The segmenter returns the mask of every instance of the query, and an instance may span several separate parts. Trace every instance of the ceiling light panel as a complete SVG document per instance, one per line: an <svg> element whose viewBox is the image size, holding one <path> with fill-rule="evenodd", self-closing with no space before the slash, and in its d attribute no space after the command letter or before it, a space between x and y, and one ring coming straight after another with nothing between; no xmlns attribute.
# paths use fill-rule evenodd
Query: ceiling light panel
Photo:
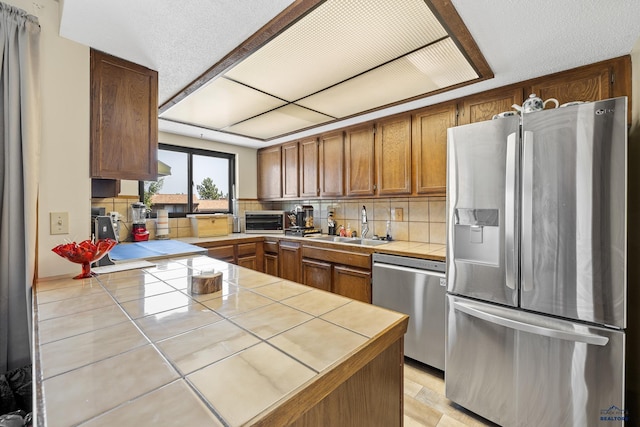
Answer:
<svg viewBox="0 0 640 427"><path fill-rule="evenodd" d="M213 129L220 129L280 106L287 103L279 99L224 78L219 78L212 81L187 97L160 115L161 118L185 123L189 123Z"/></svg>
<svg viewBox="0 0 640 427"><path fill-rule="evenodd" d="M334 119L332 117L318 113L296 105L290 104L264 114L224 129L225 131L262 139L267 139L291 132L325 123Z"/></svg>
<svg viewBox="0 0 640 427"><path fill-rule="evenodd" d="M424 48L402 58L297 102L299 105L340 118L360 113L364 111L380 107L478 78L477 74L451 39L446 39L438 43Z"/></svg>
<svg viewBox="0 0 640 427"><path fill-rule="evenodd" d="M448 35L423 0L328 0L224 75L286 100L293 101L345 80L435 41Z"/></svg>

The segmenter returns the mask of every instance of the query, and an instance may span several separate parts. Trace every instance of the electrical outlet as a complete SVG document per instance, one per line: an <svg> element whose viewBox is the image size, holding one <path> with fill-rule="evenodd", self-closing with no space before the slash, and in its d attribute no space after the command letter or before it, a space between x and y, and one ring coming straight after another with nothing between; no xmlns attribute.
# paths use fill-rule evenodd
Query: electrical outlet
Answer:
<svg viewBox="0 0 640 427"><path fill-rule="evenodd" d="M50 212L50 235L69 234L69 227L68 212Z"/></svg>
<svg viewBox="0 0 640 427"><path fill-rule="evenodd" d="M391 220L399 222L402 222L403 220L403 208L394 208L392 209L391 210Z"/></svg>

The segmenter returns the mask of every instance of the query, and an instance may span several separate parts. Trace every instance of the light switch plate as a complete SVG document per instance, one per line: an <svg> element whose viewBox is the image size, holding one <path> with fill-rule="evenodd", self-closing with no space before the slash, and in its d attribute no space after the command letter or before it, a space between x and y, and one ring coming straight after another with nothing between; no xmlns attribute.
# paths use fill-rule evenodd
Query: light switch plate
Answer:
<svg viewBox="0 0 640 427"><path fill-rule="evenodd" d="M50 235L69 234L69 227L68 212L50 212Z"/></svg>

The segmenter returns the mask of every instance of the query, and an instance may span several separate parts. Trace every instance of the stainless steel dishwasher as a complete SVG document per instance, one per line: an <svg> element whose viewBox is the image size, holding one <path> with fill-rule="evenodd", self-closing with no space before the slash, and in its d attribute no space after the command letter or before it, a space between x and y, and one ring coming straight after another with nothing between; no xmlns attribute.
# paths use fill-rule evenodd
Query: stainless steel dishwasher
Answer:
<svg viewBox="0 0 640 427"><path fill-rule="evenodd" d="M383 254L373 254L372 304L410 315L408 328L404 341L404 352L406 356L442 370L445 370L445 313L446 295L445 262Z"/></svg>

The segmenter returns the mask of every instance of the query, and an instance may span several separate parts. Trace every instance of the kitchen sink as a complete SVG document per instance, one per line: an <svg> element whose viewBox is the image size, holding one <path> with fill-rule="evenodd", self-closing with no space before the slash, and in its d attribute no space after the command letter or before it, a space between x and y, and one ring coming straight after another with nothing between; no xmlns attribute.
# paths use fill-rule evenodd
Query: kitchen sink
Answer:
<svg viewBox="0 0 640 427"><path fill-rule="evenodd" d="M388 243L387 241L383 240L366 239L354 238L335 236L323 236L321 237L314 237L313 240L319 240L331 242L343 243L356 245L367 246L376 246Z"/></svg>

